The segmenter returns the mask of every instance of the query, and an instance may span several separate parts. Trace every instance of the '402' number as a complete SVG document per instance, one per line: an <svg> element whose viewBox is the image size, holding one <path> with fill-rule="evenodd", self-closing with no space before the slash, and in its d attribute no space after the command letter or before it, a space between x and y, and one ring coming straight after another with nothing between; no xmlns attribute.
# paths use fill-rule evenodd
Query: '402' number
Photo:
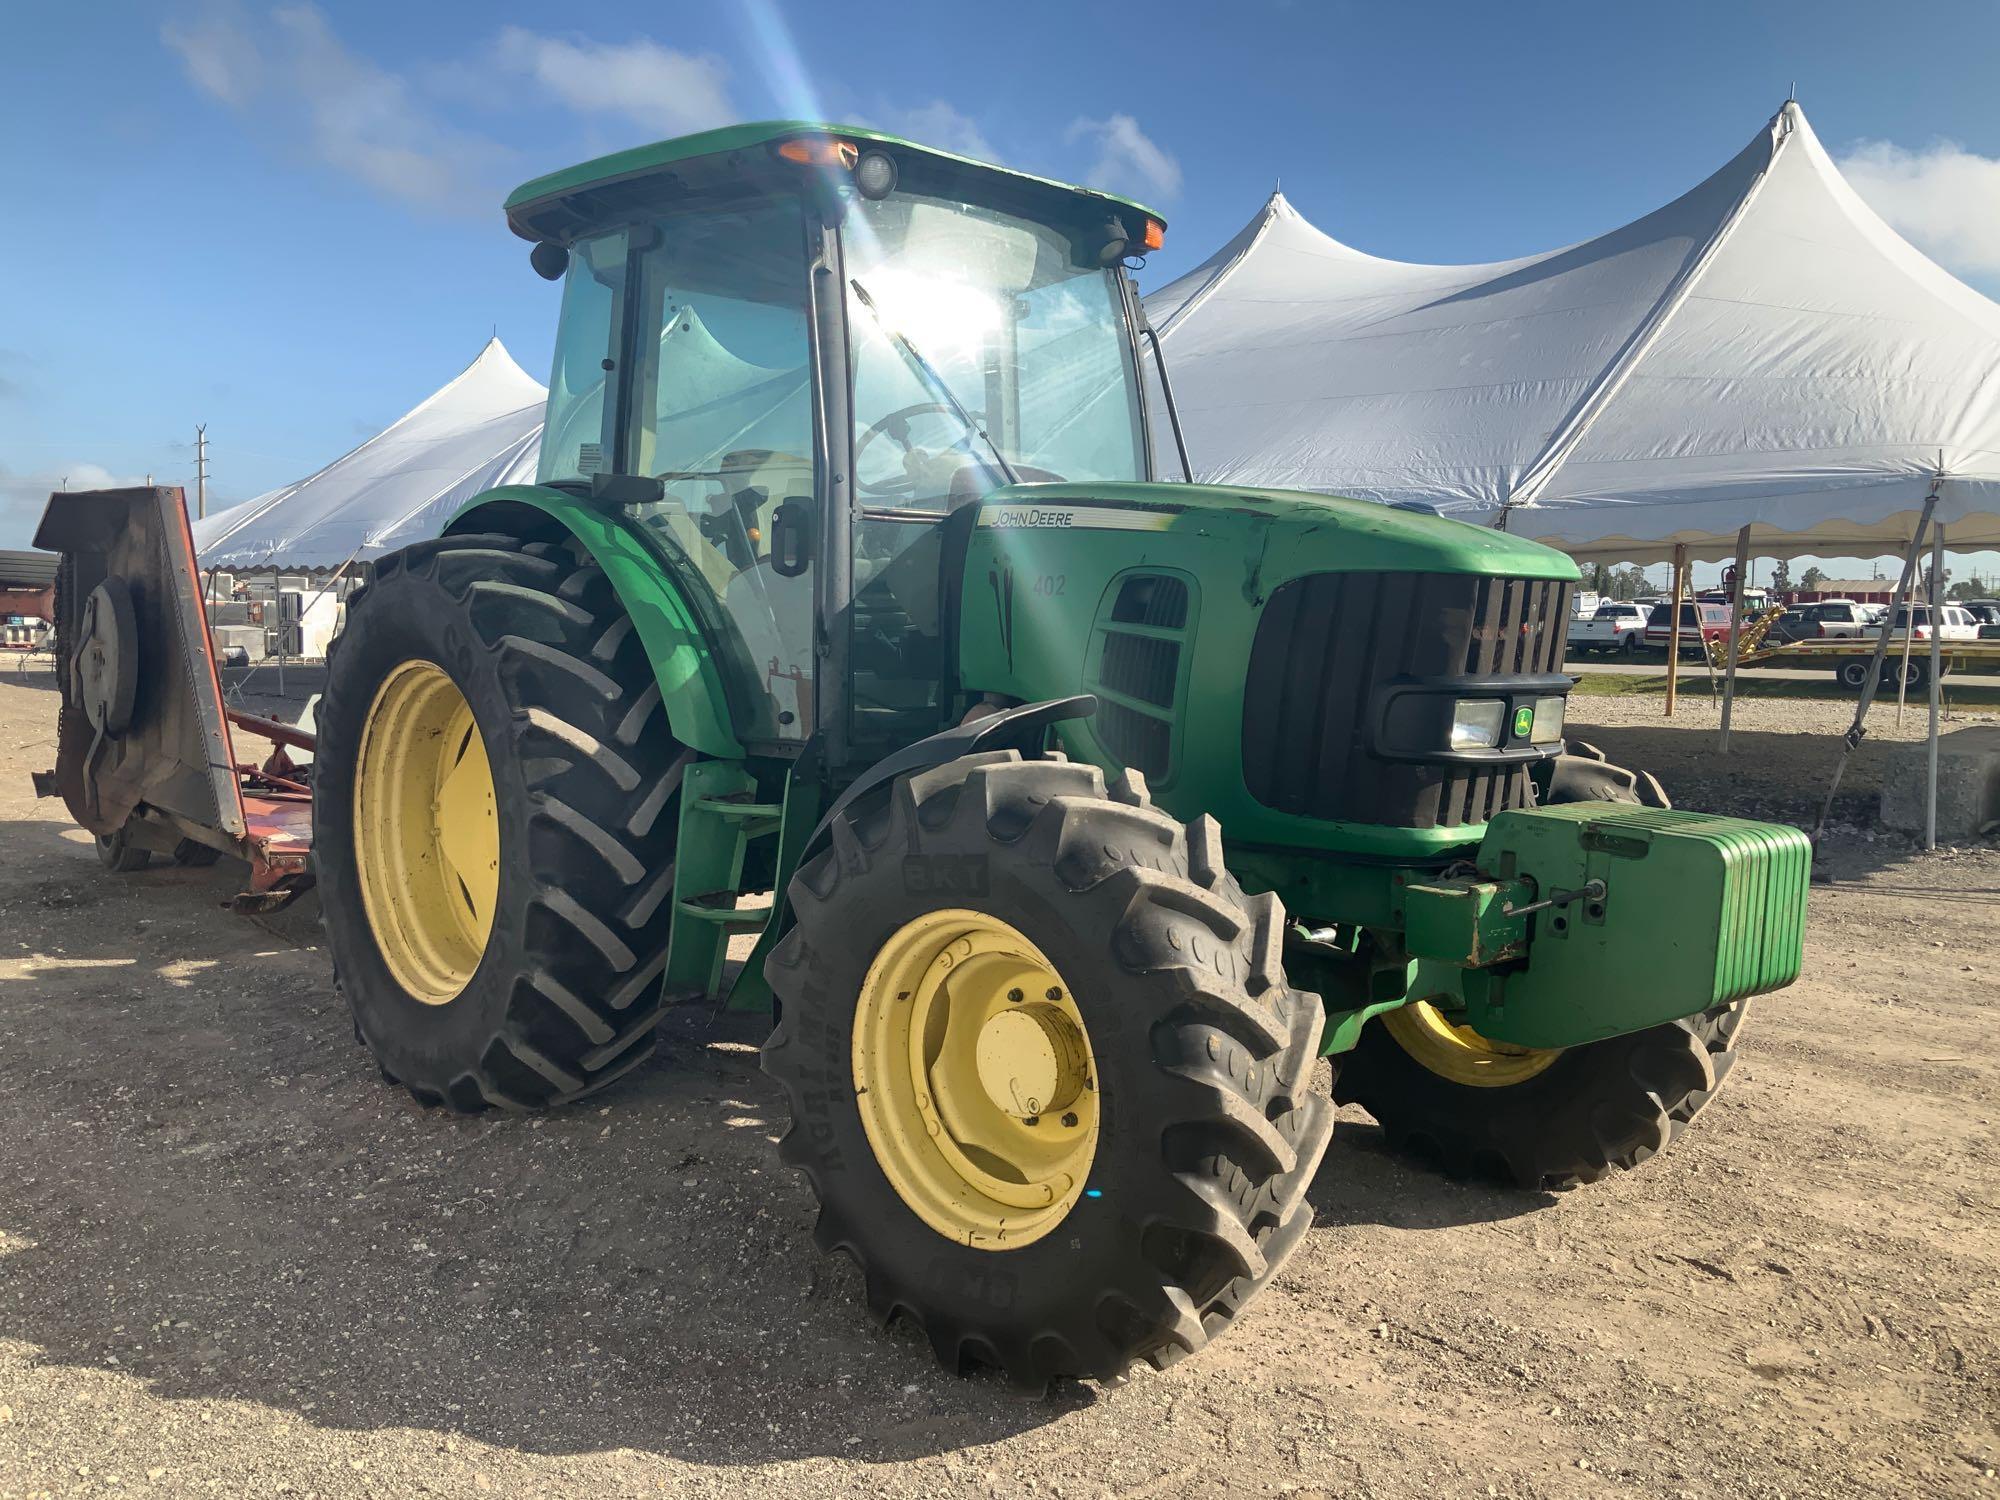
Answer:
<svg viewBox="0 0 2000 1500"><path fill-rule="evenodd" d="M1066 575L1037 575L1034 581L1033 592L1038 597L1058 597L1064 595L1066 587Z"/></svg>

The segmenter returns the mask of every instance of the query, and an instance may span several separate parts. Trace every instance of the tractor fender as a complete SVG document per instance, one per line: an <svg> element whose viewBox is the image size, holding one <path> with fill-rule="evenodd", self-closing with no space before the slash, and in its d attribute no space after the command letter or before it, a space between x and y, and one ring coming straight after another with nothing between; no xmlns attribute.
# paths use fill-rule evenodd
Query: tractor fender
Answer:
<svg viewBox="0 0 2000 1500"><path fill-rule="evenodd" d="M788 891L793 873L809 864L830 841L833 824L854 802L904 776L941 766L968 754L1015 749L1025 758L1042 753L1048 726L1061 721L1089 717L1096 712L1097 699L1091 694L1005 707L919 740L889 754L868 768L835 799L793 858L779 868L772 913L756 949L739 976L730 1004L737 1005L737 993L769 994L762 970L763 960L794 924ZM793 777L814 775L819 745L810 742Z"/></svg>
<svg viewBox="0 0 2000 1500"><path fill-rule="evenodd" d="M799 861L802 866L822 844L836 818L860 798L895 779L944 764L970 754L1014 749L1027 759L1042 751L1047 726L1061 721L1091 717L1097 709L1097 697L1087 694L1001 708L910 744L877 761L842 792L816 826Z"/></svg>
<svg viewBox="0 0 2000 1500"><path fill-rule="evenodd" d="M663 704L674 736L702 756L740 760L746 754L737 737L718 657L700 620L659 555L658 548L632 521L601 505L556 489L540 486L506 486L482 493L456 514L445 528L445 535L485 531L519 532L523 508L559 522L602 569L637 631L660 686Z"/></svg>

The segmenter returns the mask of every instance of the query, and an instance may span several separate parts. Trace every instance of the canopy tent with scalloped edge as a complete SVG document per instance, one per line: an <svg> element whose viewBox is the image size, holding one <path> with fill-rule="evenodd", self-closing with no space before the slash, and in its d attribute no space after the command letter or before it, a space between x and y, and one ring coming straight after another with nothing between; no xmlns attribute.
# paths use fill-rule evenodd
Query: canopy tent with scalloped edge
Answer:
<svg viewBox="0 0 2000 1500"><path fill-rule="evenodd" d="M1844 181L1795 102L1791 102L1722 170L1661 209L1599 238L1537 256L1483 265L1424 266L1370 257L1320 232L1278 194L1211 260L1145 299L1165 349L1196 478L1427 504L1457 518L1499 525L1593 561L1664 561L1682 543L1692 558L1730 557L1747 523L1754 555L1869 555L1907 548L1928 494L1954 549L2000 547L2000 307L1942 271L1891 230Z"/></svg>
<svg viewBox="0 0 2000 1500"><path fill-rule="evenodd" d="M546 389L518 366L496 336L464 371L383 431L306 478L195 522L192 533L203 568L331 570L436 535L463 502L496 485L532 481L537 465Z"/></svg>

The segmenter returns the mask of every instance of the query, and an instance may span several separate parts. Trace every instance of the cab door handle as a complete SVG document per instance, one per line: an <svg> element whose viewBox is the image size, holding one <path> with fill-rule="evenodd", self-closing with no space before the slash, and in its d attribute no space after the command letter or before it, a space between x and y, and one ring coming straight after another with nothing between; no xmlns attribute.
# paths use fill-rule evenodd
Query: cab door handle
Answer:
<svg viewBox="0 0 2000 1500"><path fill-rule="evenodd" d="M771 566L774 573L782 577L797 577L805 573L814 560L816 531L811 503L798 497L782 501L773 515L771 543Z"/></svg>

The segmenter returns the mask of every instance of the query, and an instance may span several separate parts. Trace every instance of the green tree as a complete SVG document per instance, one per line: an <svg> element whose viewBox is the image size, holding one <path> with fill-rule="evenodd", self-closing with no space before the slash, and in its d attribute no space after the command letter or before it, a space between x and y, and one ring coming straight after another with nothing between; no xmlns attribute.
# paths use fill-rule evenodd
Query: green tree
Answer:
<svg viewBox="0 0 2000 1500"><path fill-rule="evenodd" d="M1788 563L1784 560L1779 560L1774 564L1770 588L1775 593L1783 593L1792 589L1793 585L1790 576Z"/></svg>
<svg viewBox="0 0 2000 1500"><path fill-rule="evenodd" d="M1827 577L1817 566L1810 566L1804 572L1800 581L1800 588L1808 590L1819 590Z"/></svg>
<svg viewBox="0 0 2000 1500"><path fill-rule="evenodd" d="M1644 570L1634 565L1610 570L1605 581L1604 589L1614 598L1621 600L1632 600L1647 591Z"/></svg>

